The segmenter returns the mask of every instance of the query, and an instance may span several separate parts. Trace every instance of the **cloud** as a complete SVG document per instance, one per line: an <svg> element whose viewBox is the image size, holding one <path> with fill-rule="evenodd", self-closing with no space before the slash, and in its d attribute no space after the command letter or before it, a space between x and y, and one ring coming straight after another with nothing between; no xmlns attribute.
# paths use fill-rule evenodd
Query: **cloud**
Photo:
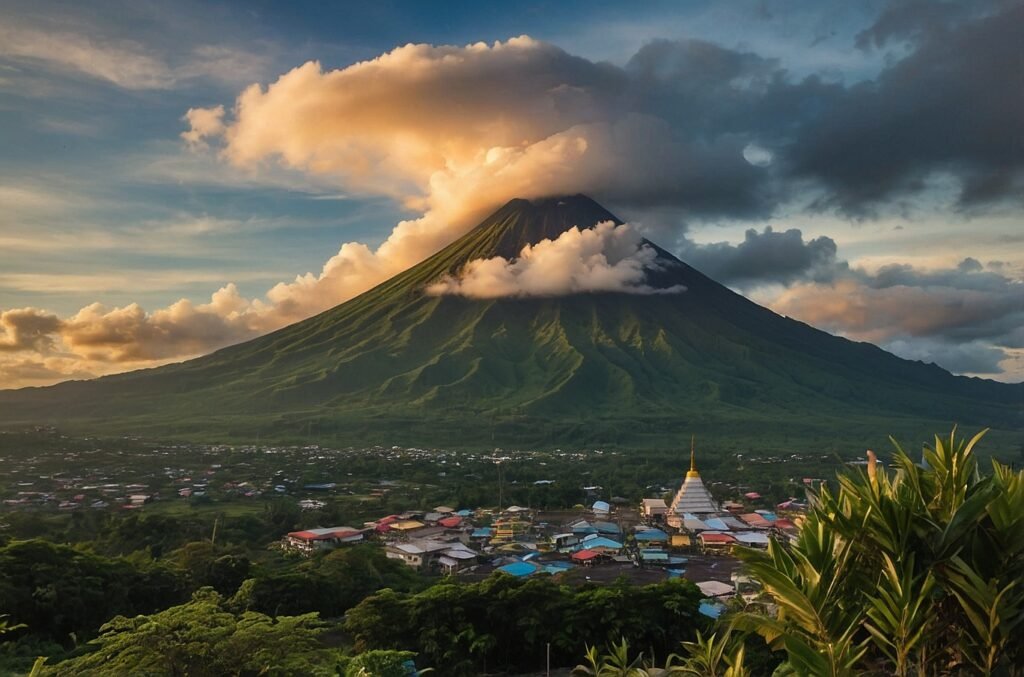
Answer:
<svg viewBox="0 0 1024 677"><path fill-rule="evenodd" d="M1012 186L983 178L988 168L1003 167L1012 185L1019 160L997 130L1015 128L1024 115L1003 115L1000 106L974 106L981 88L1013 76L1001 64L1011 44L996 17L971 15L943 24L945 33L965 48L981 40L991 44L972 53L971 67L959 66L959 54L936 47L936 28L924 26L914 48L872 79L848 87L813 76L794 82L778 61L698 40L655 41L643 47L622 67L572 56L558 47L524 36L501 42L463 46L408 44L373 59L330 71L312 61L293 69L266 86L255 84L241 92L229 114L216 108L190 109L185 140L194 146L219 140L218 153L233 168L256 173L278 167L332 184L347 195L382 195L396 200L417 215L399 223L379 248L346 242L318 276L307 274L272 291L276 302L318 310L313 291L328 288L334 301L352 297L430 255L465 232L478 219L506 200L585 192L614 205L645 209L672 208L679 220L742 219L769 216L778 205L810 190L821 193L817 204L857 213L920 188L925 178L936 174L960 176L965 192L1000 200ZM777 275L790 282L808 262L784 260L788 254L828 258L827 241L818 239L806 247L780 250ZM946 103L967 110L948 116L949 107L933 106L935 96L946 98L946 76L952 89L969 95ZM738 255L792 240L767 234L744 244ZM725 273L741 277L740 267L756 268L755 262L737 259ZM888 40L905 17L866 42ZM916 85L916 72L931 84Z"/></svg>
<svg viewBox="0 0 1024 677"><path fill-rule="evenodd" d="M835 274L837 246L833 239L823 236L805 241L799 228L777 231L768 226L760 233L755 229L747 229L743 242L733 246L726 242L701 245L687 239L682 240L679 256L686 262L717 281L732 286L745 287L775 283L788 284L798 280L831 278Z"/></svg>
<svg viewBox="0 0 1024 677"><path fill-rule="evenodd" d="M184 299L162 309L147 314L137 303L110 310L99 304L91 304L65 320L60 327L60 338L71 352L88 360L120 363L159 360L199 354L255 336L273 326L273 321L260 312L261 307L241 297L234 285L229 285L215 292L207 304L196 305Z"/></svg>
<svg viewBox="0 0 1024 677"><path fill-rule="evenodd" d="M0 352L30 351L44 353L52 351L54 343L53 334L59 329L61 321L56 315L32 308L23 308L0 312Z"/></svg>
<svg viewBox="0 0 1024 677"><path fill-rule="evenodd" d="M956 373L999 374L1010 358L1024 347L1024 286L1021 281L980 269L969 258L952 268L925 270L906 265L886 265L873 273L860 268L841 269L832 283L801 282L785 290L768 304L776 311L838 334L878 344L904 357L936 363ZM1002 376L1019 380L1023 374L1016 371Z"/></svg>
<svg viewBox="0 0 1024 677"><path fill-rule="evenodd" d="M1007 351L984 342L952 343L940 340L917 339L913 340L899 339L883 344L886 350L906 359L935 363L954 373L991 376L999 375L1004 371L1002 364L1008 357Z"/></svg>
<svg viewBox="0 0 1024 677"><path fill-rule="evenodd" d="M427 293L433 295L458 295L471 298L532 297L556 296L592 292L611 292L635 294L680 293L686 289L679 285L668 288L655 288L647 284L647 271L659 269L664 265L657 260L657 252L628 224L616 226L613 222L602 222L591 228L574 227L564 232L556 240L545 239L534 245L525 245L518 258L510 260L502 257L471 260L456 276L448 275L427 287Z"/></svg>
<svg viewBox="0 0 1024 677"><path fill-rule="evenodd" d="M73 371L71 359L93 371L187 357L282 326L345 301L425 258L459 236L490 210L512 197L530 198L582 192L627 209L671 212L676 222L769 218L781 204L816 195L818 207L856 214L897 203L938 177L955 181L965 208L994 204L1020 194L1023 160L1012 140L1020 136L1024 96L1013 77L1022 7L1010 2L931 21L918 3L908 3L899 15L889 12L860 39L865 50L905 41L878 74L851 85L815 76L795 80L777 60L699 40L655 41L643 47L623 67L583 59L529 37L463 46L405 45L371 60L332 70L312 61L240 93L233 104L188 108L182 141L200 151L148 169L161 182L174 175L187 184L220 178L226 185L316 187L311 193L385 196L411 212L378 247L346 242L321 268L272 287L263 298L245 299L230 284L205 303L180 302L149 312L134 304L117 308L88 305L49 334L32 334L29 317L15 316L2 335L8 357L52 350L46 369ZM773 307L846 334L886 342L926 337L1016 346L1020 324L1012 300L1021 287L998 271L966 263L962 269L923 270L897 265L871 272L844 267L830 238L804 239L800 230L748 232L742 243L697 246L684 240L684 256L714 276L743 287L767 281L790 285ZM243 49L188 47L176 61L138 43L7 24L0 32L0 56L19 65L84 75L127 89L167 89L203 77L222 81L253 76ZM558 240L514 261L493 261L449 282L460 290L540 288L535 271L568 244ZM568 266L568 288L605 273L610 285L632 279L638 254L587 268L583 259ZM36 193L16 188L5 193L21 211L45 209Z"/></svg>
<svg viewBox="0 0 1024 677"><path fill-rule="evenodd" d="M130 41L95 40L75 33L47 31L5 22L5 26L0 28L0 56L44 63L64 70L77 72L128 89L167 89L175 83L174 74L165 62L148 54L143 45Z"/></svg>
<svg viewBox="0 0 1024 677"><path fill-rule="evenodd" d="M882 71L877 78L831 93L825 113L802 121L785 156L794 176L814 179L827 189L825 203L856 214L901 196L921 191L930 177L946 174L958 181L960 206L975 207L1006 199L1017 201L1024 192L1024 156L1018 143L1024 118L1024 88L1020 87L1019 69L1006 66L1020 59L1020 28L1024 23L1024 3L979 4L983 11L956 8L960 3L895 3L861 39L862 46L879 45L902 39L910 42L909 54Z"/></svg>
<svg viewBox="0 0 1024 677"><path fill-rule="evenodd" d="M189 123L189 130L181 133L181 137L191 148L195 149L208 147L206 139L217 136L223 133L225 127L223 121L225 110L223 104L210 108L190 108L182 118Z"/></svg>
<svg viewBox="0 0 1024 677"><path fill-rule="evenodd" d="M7 15L0 26L0 58L14 63L38 66L54 72L82 75L128 90L168 90L198 79L208 79L230 84L248 81L261 75L269 62L266 56L248 50L219 45L200 45L181 50L181 55L170 56L153 45L108 36L80 21L74 31L63 30L44 24L35 24Z"/></svg>
<svg viewBox="0 0 1024 677"><path fill-rule="evenodd" d="M344 244L318 275L307 274L271 289L268 298L298 318L354 296L413 265L455 239L495 207L511 198L592 192L613 203L643 205L670 204L686 213L732 216L764 211L764 172L743 158L747 138L735 134L690 133L653 114L624 105L639 82L667 83L685 71L696 77L705 71L689 61L698 59L705 64L732 53L691 46L671 72L653 72L640 58L630 71L572 56L552 45L522 36L490 45L479 43L463 47L406 45L372 60L329 72L313 61L287 72L267 87L253 85L240 94L229 117L209 109L186 116L191 128L182 135L191 143L207 142L222 128L221 157L235 168L257 172L271 163L322 181L329 178L347 193L376 194L393 198L421 216L400 222L377 249L355 242ZM762 62L743 55L718 71L736 77ZM738 82L717 87L723 95L746 86ZM690 109L707 109L706 102Z"/></svg>

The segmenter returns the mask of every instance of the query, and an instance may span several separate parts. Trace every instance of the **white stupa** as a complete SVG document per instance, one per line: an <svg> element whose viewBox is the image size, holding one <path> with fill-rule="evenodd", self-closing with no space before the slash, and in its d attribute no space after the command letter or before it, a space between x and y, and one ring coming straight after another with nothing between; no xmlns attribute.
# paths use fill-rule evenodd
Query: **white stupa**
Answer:
<svg viewBox="0 0 1024 677"><path fill-rule="evenodd" d="M669 516L680 517L684 514L689 514L698 516L719 513L720 508L704 485L695 464L695 455L694 440L691 440L691 462L690 467L680 488L673 499L669 511Z"/></svg>

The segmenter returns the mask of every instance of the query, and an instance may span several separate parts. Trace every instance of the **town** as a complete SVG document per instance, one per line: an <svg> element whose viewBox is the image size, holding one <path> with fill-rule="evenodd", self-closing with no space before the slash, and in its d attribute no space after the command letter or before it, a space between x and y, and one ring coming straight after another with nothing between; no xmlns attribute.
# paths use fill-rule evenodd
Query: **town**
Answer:
<svg viewBox="0 0 1024 677"><path fill-rule="evenodd" d="M480 580L496 572L522 577L545 574L596 582L610 582L623 577L639 584L680 577L693 581L707 598L700 611L714 618L725 609L724 600L737 595L756 596L749 578L739 573L736 560L729 556L734 545L765 549L771 536L784 540L794 537L807 502L791 497L771 510L753 507L764 502L756 491L719 504L705 486L697 467L695 449L691 449L690 466L669 504L662 498L644 498L638 507L623 499L595 502L583 511L544 511L516 505L495 509L462 509L441 505L426 511L410 511L384 516L357 526L320 527L290 532L282 539L281 548L306 556L363 541L378 542L390 557L420 571Z"/></svg>

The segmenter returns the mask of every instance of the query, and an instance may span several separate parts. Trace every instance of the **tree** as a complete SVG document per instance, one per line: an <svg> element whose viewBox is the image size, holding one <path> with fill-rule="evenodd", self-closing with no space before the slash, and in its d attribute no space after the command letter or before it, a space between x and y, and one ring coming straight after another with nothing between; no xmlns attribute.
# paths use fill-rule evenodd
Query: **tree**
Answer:
<svg viewBox="0 0 1024 677"><path fill-rule="evenodd" d="M119 616L103 626L100 637L90 643L95 648L94 652L44 668L44 673L57 676L88 674L179 675L193 677L224 675L335 675L339 657L337 652L323 647L318 638L325 627L316 614L273 618L254 612L232 613L226 608L223 598L210 587L195 592L190 602L152 615L129 618Z"/></svg>
<svg viewBox="0 0 1024 677"><path fill-rule="evenodd" d="M986 675L1012 670L1024 660L1024 588L1024 474L993 460L991 475L981 476L974 450L985 431L968 440L957 438L955 429L947 440L936 437L934 445L926 446L918 464L895 441L894 472L885 470L870 451L867 469L838 476L838 491L822 487L791 547L772 540L767 552L744 551L740 554L749 572L762 583L767 599L779 608L777 614L742 612L731 620L736 626L760 633L774 648L785 650L790 668L798 674L841 675L873 670L899 675L961 674L964 670Z"/></svg>

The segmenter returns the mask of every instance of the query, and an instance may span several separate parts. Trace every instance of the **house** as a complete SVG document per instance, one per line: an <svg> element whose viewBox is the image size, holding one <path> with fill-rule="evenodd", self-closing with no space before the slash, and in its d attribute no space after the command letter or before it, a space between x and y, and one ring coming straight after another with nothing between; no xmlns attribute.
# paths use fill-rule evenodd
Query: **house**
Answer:
<svg viewBox="0 0 1024 677"><path fill-rule="evenodd" d="M571 555L571 561L587 566L592 566L603 554L594 550L584 549L576 552Z"/></svg>
<svg viewBox="0 0 1024 677"><path fill-rule="evenodd" d="M635 537L636 541L642 545L664 545L668 543L669 537L667 533L658 529L644 529L636 532Z"/></svg>
<svg viewBox="0 0 1024 677"><path fill-rule="evenodd" d="M457 542L445 542L428 539L414 539L406 543L396 543L390 544L385 548L385 553L388 558L401 560L407 565L414 568L431 568L436 562L445 573L453 573L474 563L477 557L477 553L461 543Z"/></svg>
<svg viewBox="0 0 1024 677"><path fill-rule="evenodd" d="M456 529L460 527L463 521L463 518L457 515L452 515L438 520L437 524L446 529Z"/></svg>
<svg viewBox="0 0 1024 677"><path fill-rule="evenodd" d="M689 534L672 534L670 541L670 546L673 548L683 548L691 546L691 540Z"/></svg>
<svg viewBox="0 0 1024 677"><path fill-rule="evenodd" d="M363 540L363 532L351 527L341 526L339 527L319 528L293 532L288 533L283 540L283 544L286 549L302 553L308 556L317 551L331 549L343 544L357 543Z"/></svg>
<svg viewBox="0 0 1024 677"><path fill-rule="evenodd" d="M596 517L607 517L611 510L610 503L600 500L593 502L592 511Z"/></svg>
<svg viewBox="0 0 1024 677"><path fill-rule="evenodd" d="M579 543L579 536L572 533L560 533L552 536L552 542L556 550L573 546Z"/></svg>
<svg viewBox="0 0 1024 677"><path fill-rule="evenodd" d="M442 553L437 560L442 572L446 574L453 574L474 564L477 562L477 553L470 549L460 543L456 543Z"/></svg>
<svg viewBox="0 0 1024 677"><path fill-rule="evenodd" d="M664 550L657 548L645 548L640 551L640 558L644 563L657 564L668 564L670 560L669 554Z"/></svg>
<svg viewBox="0 0 1024 677"><path fill-rule="evenodd" d="M704 552L709 553L723 553L728 552L736 541L734 535L716 532L702 532L696 536Z"/></svg>
<svg viewBox="0 0 1024 677"><path fill-rule="evenodd" d="M763 532L744 531L746 532L736 532L732 534L738 543L744 546L761 549L767 549L769 542L769 536Z"/></svg>
<svg viewBox="0 0 1024 677"><path fill-rule="evenodd" d="M650 519L657 519L664 518L668 510L668 507L663 498L643 498L641 506L641 512L644 517Z"/></svg>
<svg viewBox="0 0 1024 677"><path fill-rule="evenodd" d="M385 553L388 558L401 560L408 566L416 568L426 568L446 550L452 547L452 544L429 540L416 539L406 543L398 543L390 544L385 548Z"/></svg>
<svg viewBox="0 0 1024 677"><path fill-rule="evenodd" d="M734 586L720 581L712 580L698 582L696 585L707 598L714 599L724 597L730 597L735 594L735 590Z"/></svg>
<svg viewBox="0 0 1024 677"><path fill-rule="evenodd" d="M485 540L490 539L493 535L493 529L490 527L479 527L470 532L470 540Z"/></svg>
<svg viewBox="0 0 1024 677"><path fill-rule="evenodd" d="M757 513L748 513L739 515L739 519L750 527L757 529L767 529L771 527L771 522L761 515Z"/></svg>
<svg viewBox="0 0 1024 677"><path fill-rule="evenodd" d="M388 524L390 530L405 534L424 528L426 525L420 521L409 519L399 519Z"/></svg>
<svg viewBox="0 0 1024 677"><path fill-rule="evenodd" d="M597 533L605 535L617 535L621 534L621 529L617 524L609 522L597 521L592 526L597 529Z"/></svg>
<svg viewBox="0 0 1024 677"><path fill-rule="evenodd" d="M583 539L576 547L576 551L587 549L603 552L611 552L618 553L622 548L624 544L602 536L592 535Z"/></svg>

